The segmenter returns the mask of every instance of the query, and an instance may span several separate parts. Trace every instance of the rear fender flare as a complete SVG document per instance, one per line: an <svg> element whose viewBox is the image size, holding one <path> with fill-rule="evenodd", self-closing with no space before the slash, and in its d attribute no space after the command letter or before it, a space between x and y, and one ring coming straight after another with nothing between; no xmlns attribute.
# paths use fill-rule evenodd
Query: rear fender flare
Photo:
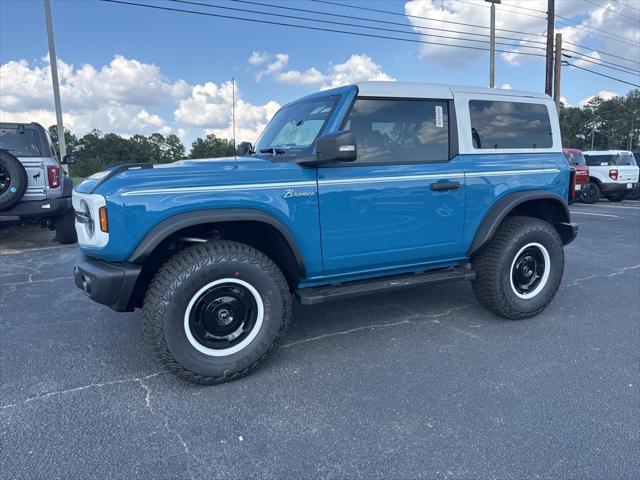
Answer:
<svg viewBox="0 0 640 480"><path fill-rule="evenodd" d="M492 238L502 221L517 207L526 202L537 200L551 200L557 203L560 208L560 218L554 223L554 227L560 232L559 224L568 224L570 221L570 214L567 202L560 196L556 194L544 191L529 191L525 192L515 192L504 197L494 204L492 208L488 211L477 230L467 254L470 257L487 243Z"/></svg>

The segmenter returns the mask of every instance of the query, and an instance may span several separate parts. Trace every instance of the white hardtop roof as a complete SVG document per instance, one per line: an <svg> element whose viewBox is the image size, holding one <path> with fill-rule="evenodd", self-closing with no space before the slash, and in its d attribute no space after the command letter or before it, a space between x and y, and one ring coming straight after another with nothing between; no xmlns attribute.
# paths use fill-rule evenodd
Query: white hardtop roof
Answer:
<svg viewBox="0 0 640 480"><path fill-rule="evenodd" d="M466 94L474 94L510 96L537 98L549 100L549 96L543 93L481 87L451 85L413 82L379 81L368 81L355 84L358 88L360 96L383 97L394 97L401 98L405 97L416 98L453 99L457 93Z"/></svg>
<svg viewBox="0 0 640 480"><path fill-rule="evenodd" d="M608 155L627 154L632 155L634 154L630 151L626 150L602 150L598 151L582 151L583 155L589 155L593 156L600 155Z"/></svg>

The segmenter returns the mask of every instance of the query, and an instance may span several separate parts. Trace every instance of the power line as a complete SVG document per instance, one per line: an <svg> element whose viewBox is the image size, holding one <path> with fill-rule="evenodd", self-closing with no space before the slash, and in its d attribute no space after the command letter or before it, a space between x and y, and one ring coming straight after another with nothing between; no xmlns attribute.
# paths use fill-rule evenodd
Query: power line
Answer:
<svg viewBox="0 0 640 480"><path fill-rule="evenodd" d="M368 33L348 31L304 25L299 25L282 22L220 14L155 5L149 4L145 4L122 0L99 0L103 2L116 4L133 6L157 10L190 14L202 16L235 20L270 25L290 27L300 29L344 34L348 35L399 41L422 44L427 44L483 51L488 51L487 48L466 45L450 44L413 39L386 36ZM571 64L570 66L623 83L638 87L640 86L608 75ZM523 52L500 50L496 50L497 52L540 57L544 57L546 55L527 52Z"/></svg>
<svg viewBox="0 0 640 480"><path fill-rule="evenodd" d="M448 23L482 29L489 30L490 28L483 25L471 24L446 20L435 19L427 17L407 14L386 10L377 9L353 5L345 4L327 0L309 0L313 2L326 4L348 8L370 11L392 15L419 19L444 23ZM533 33L517 31L513 30L501 29L496 28L496 31L500 31L517 34L544 37L546 36L544 35Z"/></svg>
<svg viewBox="0 0 640 480"><path fill-rule="evenodd" d="M640 70L634 70L614 64L611 64L611 62L606 62L614 66L607 66L604 61L593 57L580 54L572 50L563 49L563 52L572 53L575 55L580 55L579 57L571 56L573 55L563 54L565 57L583 61L589 63L602 66L602 67L622 72L631 75L640 75Z"/></svg>
<svg viewBox="0 0 640 480"><path fill-rule="evenodd" d="M350 27L370 29L380 31L390 32L403 34L456 40L486 44L486 40L459 38L461 37L431 34L372 26L349 23L313 18L284 14L267 12L240 8L217 5L190 0L168 0L172 2L225 10L237 11L247 13L263 15L274 17L299 20ZM540 47L501 42L497 42L497 44L509 47L523 47L533 49L540 49Z"/></svg>
<svg viewBox="0 0 640 480"><path fill-rule="evenodd" d="M566 26L573 26L571 27L587 31L591 30L599 32L608 36L615 37L624 41L628 43L634 44L632 39L611 33L605 30L597 29L599 28L583 25L579 22L556 14L555 17L562 19L563 20L557 20L555 21ZM546 12L539 10L533 9L526 7L506 4L502 4L504 5L533 12L544 14L546 15ZM599 35L591 33L592 36L603 36ZM567 25L566 22L569 22L574 25Z"/></svg>
<svg viewBox="0 0 640 480"><path fill-rule="evenodd" d="M485 38L489 38L488 34L472 32L468 32L460 30L442 29L442 28L411 25L404 23L378 19L324 12L316 10L312 10L292 7L289 5L285 6L279 5L269 4L248 0L229 0L235 2L249 4L292 11L297 11L322 15L339 18L353 19L377 23L401 26L424 30L433 30ZM505 40L522 41L543 45L545 45L545 42L514 37L498 36L496 38ZM467 25L474 27L476 25L469 24ZM436 19L431 19L435 21Z"/></svg>
<svg viewBox="0 0 640 480"><path fill-rule="evenodd" d="M631 17L620 12L612 9L607 5L602 5L595 2L591 0L585 0L589 3L599 8L603 8L604 10L609 11L618 15L622 17L637 21L640 19L637 17Z"/></svg>
<svg viewBox="0 0 640 480"><path fill-rule="evenodd" d="M640 12L640 8L633 7L632 5L625 3L620 0L612 0L624 7Z"/></svg>
<svg viewBox="0 0 640 480"><path fill-rule="evenodd" d="M640 61L637 61L621 56L599 49L594 48L586 45L581 45L566 41L563 42L576 48L580 48L594 52L623 60L628 62L633 63L640 65Z"/></svg>
<svg viewBox="0 0 640 480"><path fill-rule="evenodd" d="M556 20L557 22L578 29L586 31L590 33L594 36L598 36L602 37L602 33L603 34L613 38L609 38L619 41L635 46L638 45L631 39L596 28L580 24L580 22L558 15L555 16L565 21L564 22ZM594 34L590 32L591 30L596 31L601 33L600 35ZM567 25L567 22L569 22L572 24Z"/></svg>
<svg viewBox="0 0 640 480"><path fill-rule="evenodd" d="M605 74L592 70L582 67L570 63L567 65L596 75L598 75L604 77L623 83L639 88L640 88L640 84L634 84Z"/></svg>
<svg viewBox="0 0 640 480"><path fill-rule="evenodd" d="M372 38L401 41L406 42L468 49L482 51L488 51L488 48L479 47L466 45L452 44L413 39L394 37L369 33L348 31L305 25L300 25L274 21L228 15L217 14L199 11L168 7L158 5L144 4L121 0L99 0L103 2L140 7L159 10L191 14L210 17L238 20L248 22L310 30L344 34ZM521 52L505 50L496 50L497 52L540 57L545 55L529 52Z"/></svg>

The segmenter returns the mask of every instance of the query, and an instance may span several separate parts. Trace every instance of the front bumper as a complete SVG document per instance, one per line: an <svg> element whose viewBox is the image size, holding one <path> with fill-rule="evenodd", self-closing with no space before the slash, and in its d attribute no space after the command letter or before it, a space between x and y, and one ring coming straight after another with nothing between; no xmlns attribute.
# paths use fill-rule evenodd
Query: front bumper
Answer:
<svg viewBox="0 0 640 480"><path fill-rule="evenodd" d="M72 209L72 201L71 197L62 197L39 201L28 201L20 202L10 209L6 210L0 211L0 217L18 217L22 219L30 218L49 217L57 217L65 214Z"/></svg>
<svg viewBox="0 0 640 480"><path fill-rule="evenodd" d="M576 237L578 232L578 225L574 223L566 223L562 222L564 223L559 223L553 224L560 235L563 243L563 245L567 245L573 241Z"/></svg>
<svg viewBox="0 0 640 480"><path fill-rule="evenodd" d="M136 282L140 274L142 266L128 263L108 263L88 256L78 250L76 254L74 269L75 284L90 298L98 303L108 306L114 310L121 312L134 310L129 305Z"/></svg>

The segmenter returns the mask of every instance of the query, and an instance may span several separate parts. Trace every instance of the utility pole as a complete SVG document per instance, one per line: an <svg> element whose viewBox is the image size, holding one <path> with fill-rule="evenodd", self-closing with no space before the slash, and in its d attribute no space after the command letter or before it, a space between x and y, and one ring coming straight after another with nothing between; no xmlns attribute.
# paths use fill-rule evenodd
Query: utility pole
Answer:
<svg viewBox="0 0 640 480"><path fill-rule="evenodd" d="M632 151L633 147L633 136L635 124L635 118L639 110L635 110L632 114L631 126L631 130L629 135L628 148L629 151Z"/></svg>
<svg viewBox="0 0 640 480"><path fill-rule="evenodd" d="M554 98L558 112L559 112L560 108L560 86L561 74L562 52L562 33L557 33L555 37L555 56L554 75L553 86L554 94Z"/></svg>
<svg viewBox="0 0 640 480"><path fill-rule="evenodd" d="M489 88L495 88L495 3L500 4L502 0L485 0L485 2L491 3L490 14L490 69Z"/></svg>
<svg viewBox="0 0 640 480"><path fill-rule="evenodd" d="M552 95L553 60L554 38L555 7L555 0L548 0L547 21L547 31L546 54L545 88L545 93L550 96Z"/></svg>
<svg viewBox="0 0 640 480"><path fill-rule="evenodd" d="M66 154L66 150L62 111L61 106L57 65L51 9L51 5L50 0L44 0L44 5L48 42L50 63L52 78L53 89L58 135L58 141L60 156L61 161ZM63 168L68 174L68 167L63 164Z"/></svg>

